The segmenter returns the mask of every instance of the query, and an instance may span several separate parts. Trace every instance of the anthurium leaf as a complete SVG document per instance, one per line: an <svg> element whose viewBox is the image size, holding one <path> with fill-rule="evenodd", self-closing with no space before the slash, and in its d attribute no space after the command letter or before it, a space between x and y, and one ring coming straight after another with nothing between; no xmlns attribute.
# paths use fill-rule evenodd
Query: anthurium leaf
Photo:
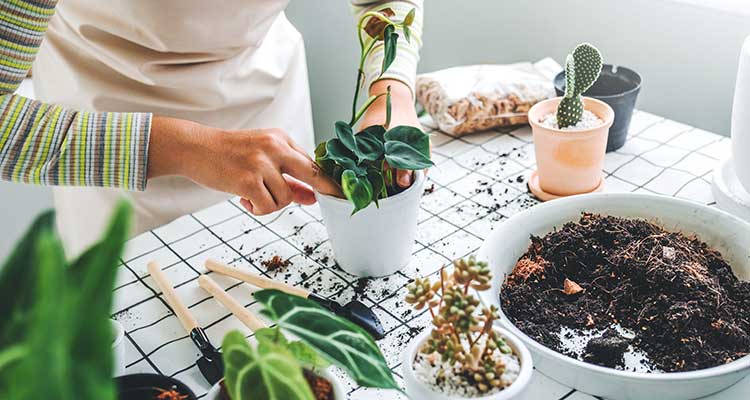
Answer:
<svg viewBox="0 0 750 400"><path fill-rule="evenodd" d="M367 207L373 199L373 190L371 184L365 177L361 177L351 170L345 170L342 175L341 181L342 183L342 189L345 196L355 207L352 213L353 214Z"/></svg>
<svg viewBox="0 0 750 400"><path fill-rule="evenodd" d="M406 170L420 170L428 168L434 165L430 159L414 148L402 142L394 141L387 141L385 144L385 158L389 165L395 168Z"/></svg>
<svg viewBox="0 0 750 400"><path fill-rule="evenodd" d="M335 128L336 136L347 149L352 152L356 154L357 147L352 128L349 124L343 121L336 121L335 124Z"/></svg>
<svg viewBox="0 0 750 400"><path fill-rule="evenodd" d="M289 352L284 347L268 340L262 340L258 342L257 348L252 348L240 332L232 331L225 336L222 347L222 355L225 365L225 384L232 399L283 400L314 400L314 397L304 377L300 366Z"/></svg>
<svg viewBox="0 0 750 400"><path fill-rule="evenodd" d="M283 330L292 334L313 348L335 365L343 369L361 386L400 390L380 350L368 333L352 323L331 313L312 301L275 290L263 290L254 293L255 298L265 306L263 313L275 321Z"/></svg>
<svg viewBox="0 0 750 400"><path fill-rule="evenodd" d="M347 169L354 171L359 175L364 175L367 171L358 165L355 156L339 139L335 138L329 140L326 145L326 152L325 159L333 161L345 169Z"/></svg>
<svg viewBox="0 0 750 400"><path fill-rule="evenodd" d="M288 344L287 348L292 356L301 364L303 368L319 371L326 368L331 365L326 359L322 357L312 348L303 342L299 341L293 341Z"/></svg>
<svg viewBox="0 0 750 400"><path fill-rule="evenodd" d="M395 27L392 25L388 25L384 30L384 53L381 72L381 75L385 73L396 58L397 46L398 39L399 35L395 31Z"/></svg>
<svg viewBox="0 0 750 400"><path fill-rule="evenodd" d="M412 147L429 159L430 149L430 141L429 136L418 128L411 126L401 125L392 128L385 133L384 137L385 141L395 141L402 142Z"/></svg>
<svg viewBox="0 0 750 400"><path fill-rule="evenodd" d="M383 136L386 130L381 126L375 125L367 128L355 135L357 148L357 152L356 152L360 162L365 160L374 161L382 158L384 150L383 141Z"/></svg>

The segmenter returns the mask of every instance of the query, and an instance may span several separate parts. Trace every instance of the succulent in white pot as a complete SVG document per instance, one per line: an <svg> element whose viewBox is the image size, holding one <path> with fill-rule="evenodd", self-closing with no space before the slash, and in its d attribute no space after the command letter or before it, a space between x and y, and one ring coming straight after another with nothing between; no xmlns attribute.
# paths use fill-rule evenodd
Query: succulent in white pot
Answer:
<svg viewBox="0 0 750 400"><path fill-rule="evenodd" d="M316 162L324 173L340 184L345 200L315 192L324 222L328 231L336 261L345 271L360 276L381 276L393 273L408 263L416 232L418 206L423 191L424 175L421 171L432 166L429 135L414 126L391 126L390 86L386 92L371 96L357 109L357 104L364 75L364 63L378 43L383 42L384 53L381 74L385 73L395 58L400 30L409 39L409 28L414 19L413 9L401 22L391 20L388 12L369 12L362 16L360 25L367 24L365 37L360 36L360 59L350 121L335 122L336 137L318 145L315 152ZM355 127L368 108L381 97L386 98L386 116L384 124L365 127L356 133ZM395 179L397 170L415 171L412 185L406 189L400 188Z"/></svg>
<svg viewBox="0 0 750 400"><path fill-rule="evenodd" d="M402 369L407 395L414 399L447 400L452 399L470 399L505 400L515 398L524 392L530 381L533 369L533 363L530 353L523 343L509 332L494 325L499 317L498 309L494 306L482 306L474 291L489 290L492 277L486 263L477 262L473 256L468 259L454 262L454 270L449 274L444 268L440 272L440 278L434 282L424 279L417 279L408 286L407 302L414 305L417 311L427 307L432 317L432 326L413 339L403 354Z"/></svg>
<svg viewBox="0 0 750 400"><path fill-rule="evenodd" d="M235 331L227 333L222 344L222 357L225 369L224 379L215 385L207 395L208 400L346 400L343 385L329 367L333 365L344 371L358 386L400 390L380 350L370 335L360 327L326 310L311 300L274 290L263 290L252 294L264 308L261 312L277 324L272 328L263 328L256 331L254 338L255 344L251 344L241 332Z"/></svg>

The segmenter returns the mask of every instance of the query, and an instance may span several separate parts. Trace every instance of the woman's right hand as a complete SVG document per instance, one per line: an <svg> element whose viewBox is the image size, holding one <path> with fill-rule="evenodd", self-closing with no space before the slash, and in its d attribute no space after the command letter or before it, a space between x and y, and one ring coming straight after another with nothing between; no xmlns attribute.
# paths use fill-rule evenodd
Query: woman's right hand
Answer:
<svg viewBox="0 0 750 400"><path fill-rule="evenodd" d="M153 117L148 154L148 178L170 175L180 175L213 189L234 194L242 197L241 204L255 215L264 215L278 210L293 202L301 204L315 204L314 189L321 193L340 196L341 188L324 174L306 152L302 149L284 132L278 129L269 129L226 131L183 120L161 117Z"/></svg>

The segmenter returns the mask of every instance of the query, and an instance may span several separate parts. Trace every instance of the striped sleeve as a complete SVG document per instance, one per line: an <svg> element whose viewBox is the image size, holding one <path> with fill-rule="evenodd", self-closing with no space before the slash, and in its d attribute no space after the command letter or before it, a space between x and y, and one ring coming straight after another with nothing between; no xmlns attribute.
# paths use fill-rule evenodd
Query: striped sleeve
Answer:
<svg viewBox="0 0 750 400"><path fill-rule="evenodd" d="M404 82L414 93L417 65L419 61L419 51L422 45L423 7L423 0L402 0L384 1L362 0L351 0L357 21L361 16L369 11L379 11L390 8L395 13L394 20L402 21L411 9L416 9L415 19L411 27L411 33L409 42L400 34L396 59L385 74L379 79L394 79ZM366 61L364 68L366 88L369 88L372 83L378 79L384 54L382 41L374 49Z"/></svg>
<svg viewBox="0 0 750 400"><path fill-rule="evenodd" d="M35 57L58 0L2 0L0 4L0 178L11 181L47 185L97 186L121 188L129 190L144 190L146 186L148 144L152 115L145 113L112 113L76 112L13 94L24 79Z"/></svg>

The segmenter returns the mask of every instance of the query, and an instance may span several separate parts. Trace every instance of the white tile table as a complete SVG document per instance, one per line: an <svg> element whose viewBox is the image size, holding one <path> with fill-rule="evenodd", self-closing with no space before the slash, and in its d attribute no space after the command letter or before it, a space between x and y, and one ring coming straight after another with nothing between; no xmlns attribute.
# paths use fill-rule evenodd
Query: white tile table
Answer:
<svg viewBox="0 0 750 400"><path fill-rule="evenodd" d="M388 332L379 344L400 382L400 353L412 335L428 323L427 315L414 313L404 302L405 285L415 277L436 274L441 265L475 252L493 228L515 213L539 203L527 192L526 179L535 163L530 128L524 127L478 134L458 139L433 130L434 156L437 166L430 171L428 186L435 189L423 198L412 262L403 270L389 277L361 281L336 267L317 207L292 206L270 216L252 217L234 199L182 218L130 240L119 272L113 317L123 323L127 332L127 372L156 372L173 376L185 382L201 397L209 388L195 365L198 353L147 273L146 262L157 260L216 346L228 330L238 329L250 336L250 332L198 286L196 277L206 272L202 262L208 258L247 267L276 279L304 287L343 302L356 297L375 310ZM628 141L624 147L606 157L606 191L657 193L712 204L710 174L716 161L729 151L729 139L639 111L634 116ZM584 400L594 398L536 372L526 398ZM251 288L225 277L211 274L229 293L252 310L258 309L251 296ZM398 393L361 388L340 373L346 385L350 399L401 399ZM712 400L738 399L750 391L750 379L746 379L729 390L708 398ZM269 273L259 263L275 255L290 260L292 264L285 271Z"/></svg>

